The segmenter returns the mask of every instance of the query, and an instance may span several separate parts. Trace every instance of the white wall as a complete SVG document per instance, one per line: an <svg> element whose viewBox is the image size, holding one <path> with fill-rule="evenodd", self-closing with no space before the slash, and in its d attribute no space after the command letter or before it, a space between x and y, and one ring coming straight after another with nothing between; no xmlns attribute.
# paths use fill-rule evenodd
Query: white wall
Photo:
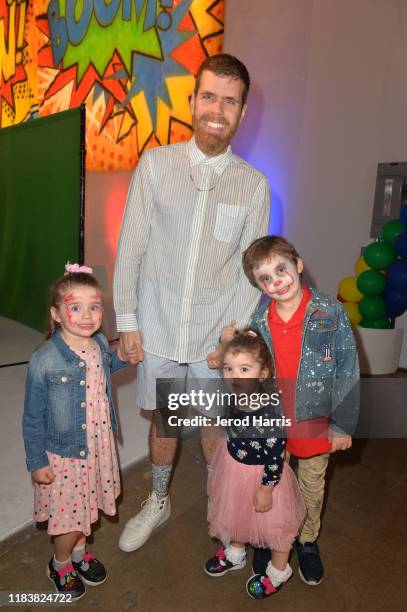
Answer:
<svg viewBox="0 0 407 612"><path fill-rule="evenodd" d="M320 289L336 295L338 280L353 273L353 267L362 247L370 241L369 234L378 161L407 161L407 122L404 115L407 104L407 43L405 35L407 24L407 6L404 0L311 0L229 0L226 4L225 35L225 50L239 57L248 66L253 82L253 94L249 99L249 109L235 142L235 150L268 174L272 187L273 200L271 229L282 233L294 243L305 260L310 277ZM406 340L401 364L407 366ZM398 324L406 327L405 319Z"/></svg>

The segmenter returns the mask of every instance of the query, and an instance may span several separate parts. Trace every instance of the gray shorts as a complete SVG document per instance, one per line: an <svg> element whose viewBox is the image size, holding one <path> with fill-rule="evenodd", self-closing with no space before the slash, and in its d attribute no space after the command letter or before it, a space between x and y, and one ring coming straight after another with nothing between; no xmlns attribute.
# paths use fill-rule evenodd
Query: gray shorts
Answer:
<svg viewBox="0 0 407 612"><path fill-rule="evenodd" d="M143 362L139 363L137 367L136 392L136 404L140 409L153 410L160 408L156 393L157 379L172 379L171 383L167 388L173 393L183 393L190 394L197 391L212 393L216 392L217 388L222 388L222 379L219 371L208 367L206 360L192 363L180 363L145 352ZM212 418L223 412L220 406L218 411L215 401L208 411L208 406L202 404L194 406L195 410Z"/></svg>

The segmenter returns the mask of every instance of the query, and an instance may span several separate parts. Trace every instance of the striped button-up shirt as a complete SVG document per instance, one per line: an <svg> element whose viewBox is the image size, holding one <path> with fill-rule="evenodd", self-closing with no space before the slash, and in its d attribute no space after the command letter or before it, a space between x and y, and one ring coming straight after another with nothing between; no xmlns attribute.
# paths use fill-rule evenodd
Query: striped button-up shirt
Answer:
<svg viewBox="0 0 407 612"><path fill-rule="evenodd" d="M153 148L144 152L135 171L129 189L119 242L114 274L114 301L118 331L141 330L144 351L182 363L202 361L216 344L222 327L234 319L238 326L246 325L259 297L258 291L250 285L243 272L241 260L242 253L254 239L267 233L269 216L269 188L266 176L232 153L230 146L225 153L208 158L196 145L193 137L189 142Z"/></svg>

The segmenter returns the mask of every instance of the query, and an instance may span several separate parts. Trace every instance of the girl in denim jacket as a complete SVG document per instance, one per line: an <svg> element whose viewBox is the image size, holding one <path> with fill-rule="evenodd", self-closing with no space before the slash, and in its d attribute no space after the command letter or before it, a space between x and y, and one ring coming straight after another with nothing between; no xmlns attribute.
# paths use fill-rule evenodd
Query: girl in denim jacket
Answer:
<svg viewBox="0 0 407 612"><path fill-rule="evenodd" d="M46 567L47 576L54 584L57 591L76 599L85 595L85 584L95 586L104 583L107 574L103 564L86 550L86 538L91 534L91 526L98 518L98 508L108 515L114 515L116 511L115 501L120 493L120 477L113 433L117 426L112 398L110 374L126 365L115 352L111 355L107 340L99 330L102 324L103 304L101 289L90 268L68 263L65 275L57 280L51 292L51 321L46 343L32 354L28 368L23 423L23 430L27 465L34 482L34 517L37 522L48 520L48 533L54 538L54 555Z"/></svg>

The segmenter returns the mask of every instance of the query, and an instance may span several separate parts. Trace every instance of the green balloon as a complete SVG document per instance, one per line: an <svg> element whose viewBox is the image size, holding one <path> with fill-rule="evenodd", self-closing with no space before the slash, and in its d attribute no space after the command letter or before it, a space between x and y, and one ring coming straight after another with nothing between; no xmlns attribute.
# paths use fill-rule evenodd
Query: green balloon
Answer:
<svg viewBox="0 0 407 612"><path fill-rule="evenodd" d="M363 256L367 264L372 268L377 270L381 270L385 269L392 263L396 260L397 256L395 251L393 247L385 242L375 242L366 247L365 251L363 252Z"/></svg>
<svg viewBox="0 0 407 612"><path fill-rule="evenodd" d="M390 327L390 322L388 318L387 317L383 317L375 320L370 320L362 319L362 321L358 324L361 326L365 328L382 329L389 329Z"/></svg>
<svg viewBox="0 0 407 612"><path fill-rule="evenodd" d="M386 308L384 300L382 298L375 296L370 297L364 297L359 303L359 310L363 320L364 319L370 321L376 320L385 317Z"/></svg>
<svg viewBox="0 0 407 612"><path fill-rule="evenodd" d="M399 219L395 219L389 221L383 225L381 232L381 237L384 242L392 246L393 246L394 242L398 235L404 232L406 228L400 221Z"/></svg>
<svg viewBox="0 0 407 612"><path fill-rule="evenodd" d="M380 272L376 270L368 270L361 273L357 278L357 288L363 295L368 296L376 296L380 294L384 291L386 284L386 279L384 275Z"/></svg>

